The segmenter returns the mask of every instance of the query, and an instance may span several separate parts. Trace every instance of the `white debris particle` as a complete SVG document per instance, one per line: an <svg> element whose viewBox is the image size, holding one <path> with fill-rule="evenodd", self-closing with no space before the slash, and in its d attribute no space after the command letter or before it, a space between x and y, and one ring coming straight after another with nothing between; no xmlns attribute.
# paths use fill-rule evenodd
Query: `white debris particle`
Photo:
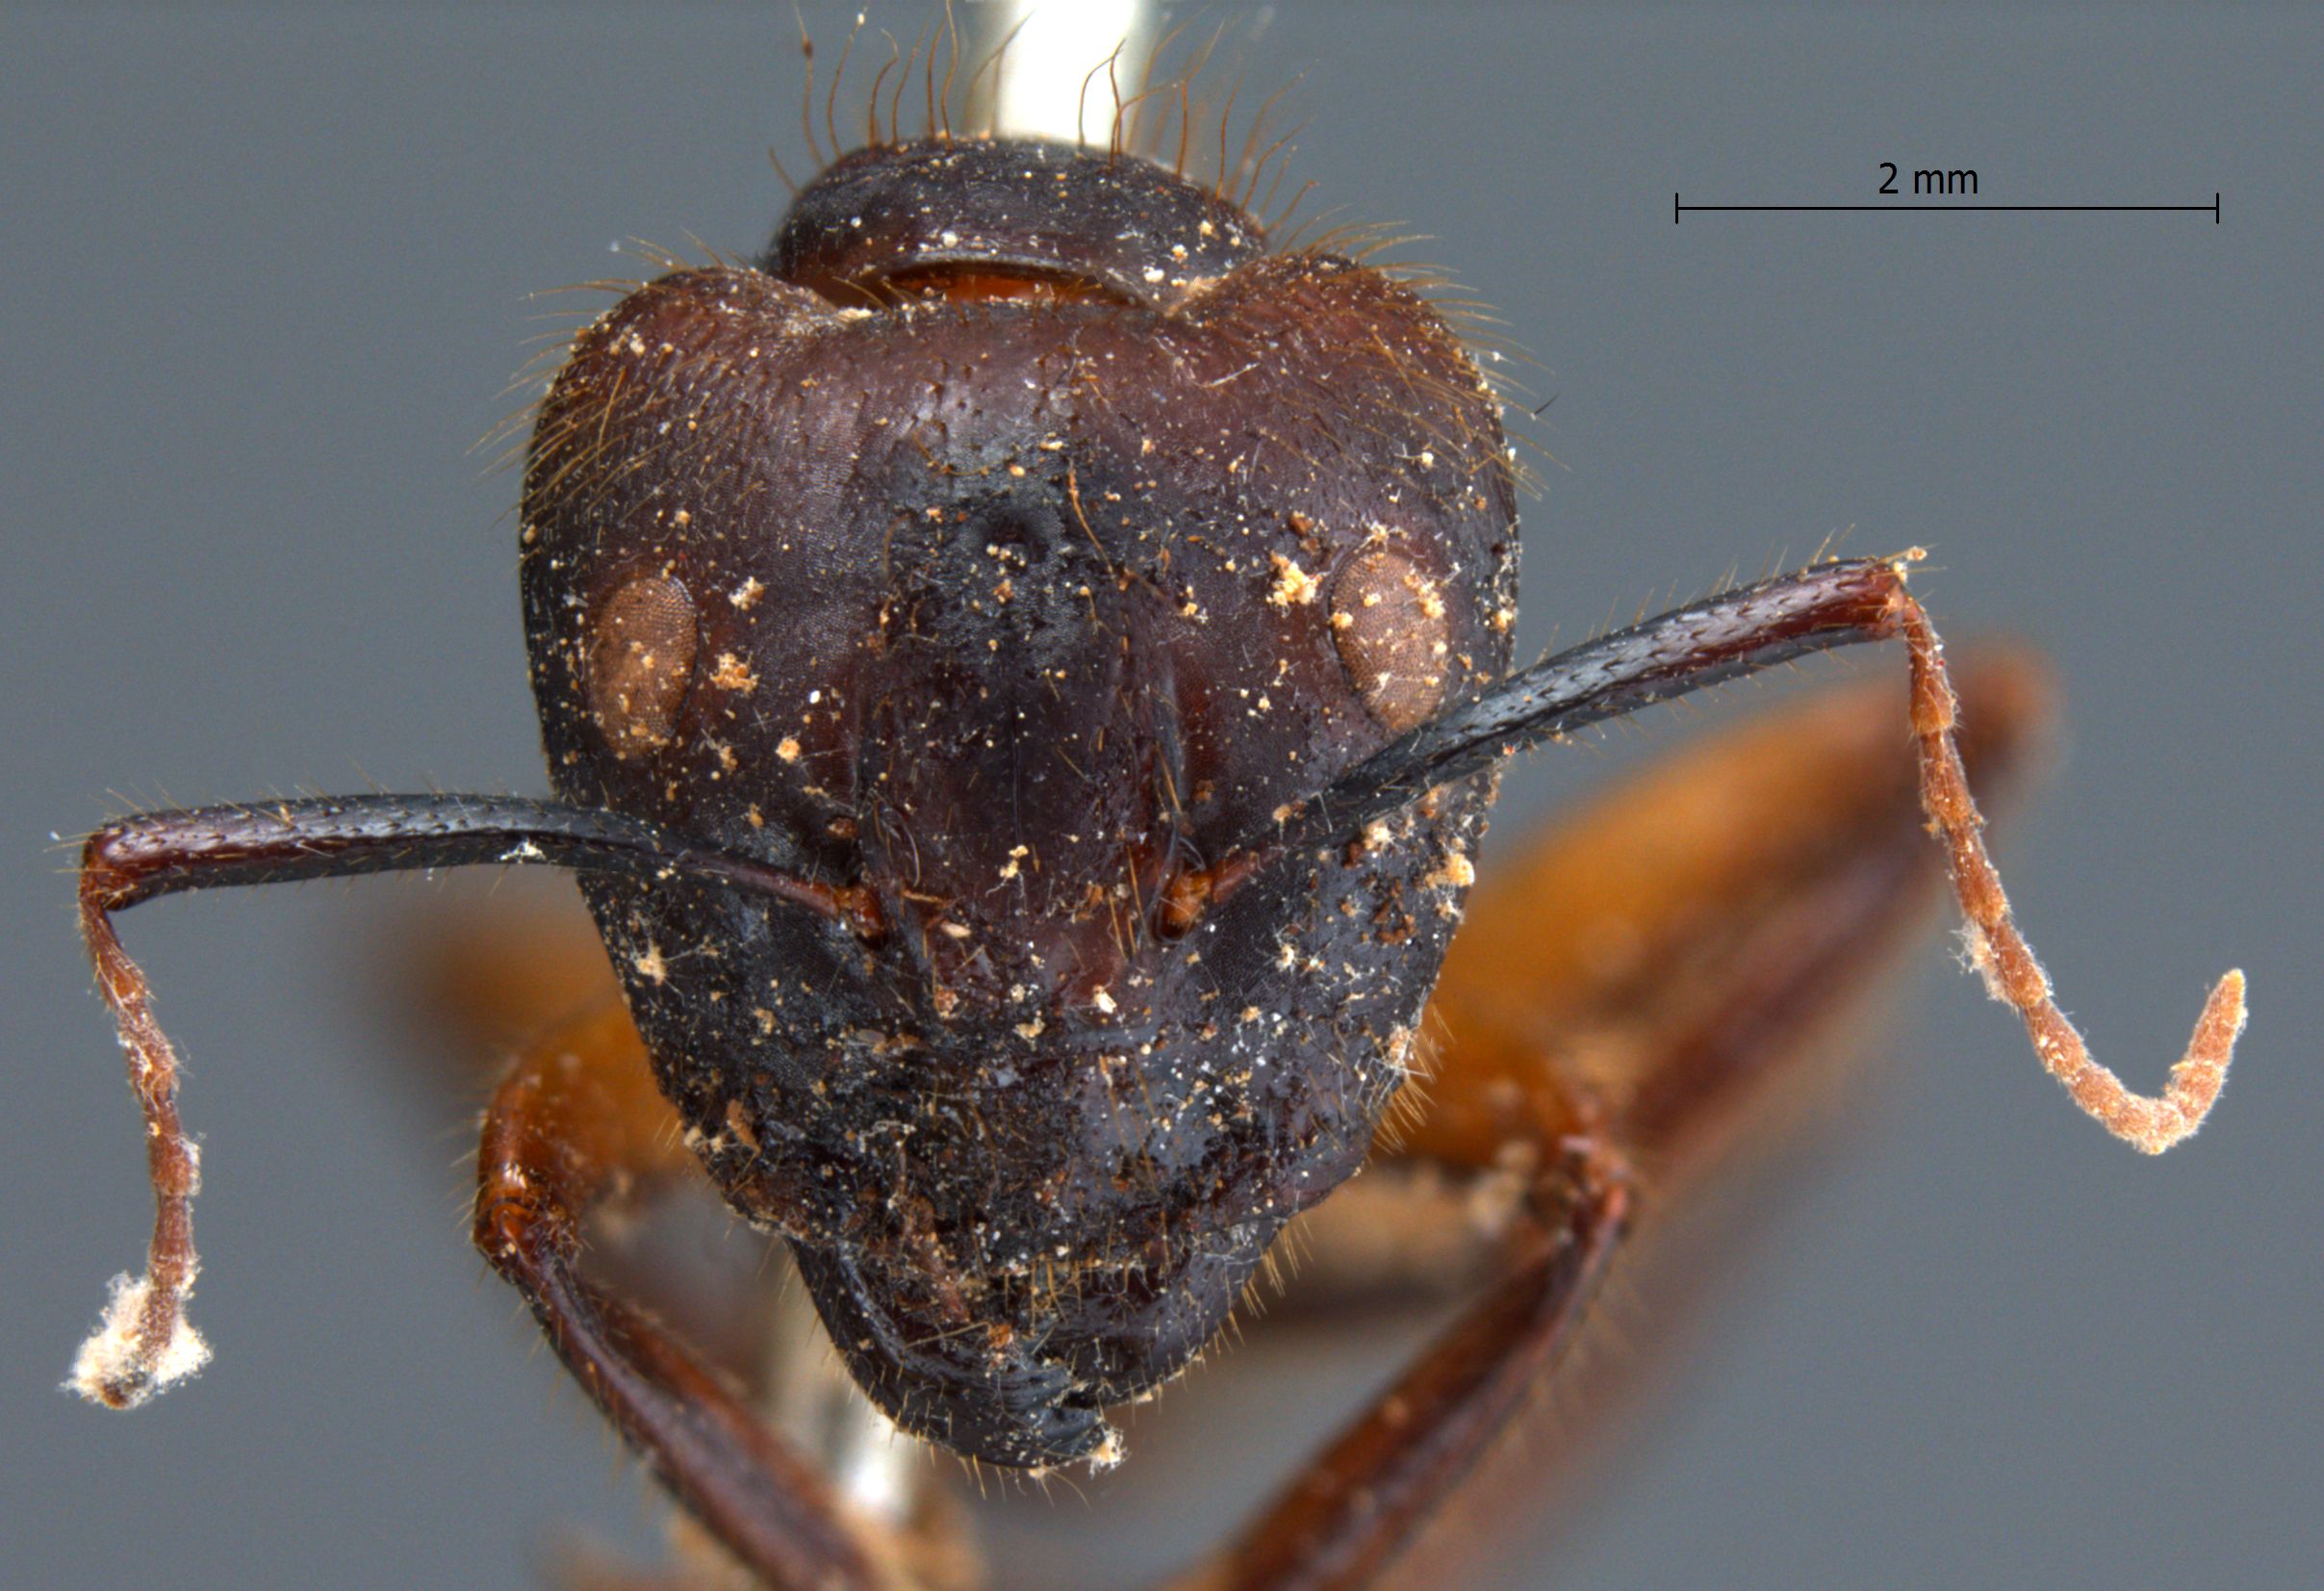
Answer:
<svg viewBox="0 0 2324 1591"><path fill-rule="evenodd" d="M173 1314L173 1329L156 1361L141 1363L136 1347L139 1329L153 1290L149 1277L131 1278L126 1273L114 1277L100 1325L78 1348L66 1386L90 1401L115 1403L124 1386L131 1388L117 1406L133 1406L199 1371L208 1363L212 1353L201 1337L185 1320L181 1309Z"/></svg>
<svg viewBox="0 0 2324 1591"><path fill-rule="evenodd" d="M1965 924L1958 932L1961 946L1960 959L1965 967L1979 975L1990 998L2005 1005L2011 1004L2006 988L2002 980L1996 958L1986 935L1973 924Z"/></svg>
<svg viewBox="0 0 2324 1591"><path fill-rule="evenodd" d="M1267 600L1271 605L1286 611L1294 604L1308 604L1315 601L1320 589L1320 580L1294 560L1278 553L1269 556L1276 573Z"/></svg>
<svg viewBox="0 0 2324 1591"><path fill-rule="evenodd" d="M752 577L728 593L728 601L737 610L747 610L755 604L763 594L766 588L757 578Z"/></svg>
<svg viewBox="0 0 2324 1591"><path fill-rule="evenodd" d="M1464 853L1454 852L1446 856L1440 867L1430 873L1421 881L1424 886L1437 887L1465 888L1473 884L1475 879L1474 865Z"/></svg>
<svg viewBox="0 0 2324 1591"><path fill-rule="evenodd" d="M657 986L667 982L667 964L659 946L650 941L644 952L632 958L631 964L637 972Z"/></svg>
<svg viewBox="0 0 2324 1591"><path fill-rule="evenodd" d="M723 688L747 693L753 691L758 683L758 678L735 653L726 652L719 655L715 668L710 677L710 682Z"/></svg>

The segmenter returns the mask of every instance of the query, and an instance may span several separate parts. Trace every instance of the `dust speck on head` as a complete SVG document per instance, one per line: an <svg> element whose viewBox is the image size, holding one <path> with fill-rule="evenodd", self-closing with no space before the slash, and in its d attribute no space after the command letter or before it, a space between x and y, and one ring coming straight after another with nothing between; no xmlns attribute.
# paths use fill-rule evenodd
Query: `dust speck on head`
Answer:
<svg viewBox="0 0 2324 1591"><path fill-rule="evenodd" d="M729 652L720 654L709 679L711 682L721 688L746 694L755 689L758 682L757 677L738 654Z"/></svg>
<svg viewBox="0 0 2324 1591"><path fill-rule="evenodd" d="M1291 606L1311 603L1317 598L1321 581L1295 560L1281 554L1269 554L1276 575L1266 601L1276 608L1288 611Z"/></svg>

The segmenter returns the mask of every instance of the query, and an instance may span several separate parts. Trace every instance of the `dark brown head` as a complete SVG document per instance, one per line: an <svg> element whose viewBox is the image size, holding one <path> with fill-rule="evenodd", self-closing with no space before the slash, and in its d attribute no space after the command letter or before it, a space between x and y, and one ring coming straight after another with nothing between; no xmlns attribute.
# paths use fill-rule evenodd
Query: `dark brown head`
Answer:
<svg viewBox="0 0 2324 1591"><path fill-rule="evenodd" d="M788 1234L830 1332L865 1389L908 1430L991 1462L1039 1466L1101 1450L1104 1409L1173 1375L1214 1333L1283 1222L1354 1170L1396 1085L1461 900L1487 794L1475 781L1439 792L1345 847L1287 858L1224 893L1204 887L1235 838L1506 667L1517 543L1497 408L1455 337L1415 294L1328 253L1268 254L1257 223L1213 192L1145 163L1039 143L932 141L850 155L801 193L758 268L677 271L633 293L581 336L543 408L524 484L523 586L536 692L554 778L566 798L631 812L860 892L855 926L701 885L584 884L660 1076L714 1178L739 1212Z"/></svg>

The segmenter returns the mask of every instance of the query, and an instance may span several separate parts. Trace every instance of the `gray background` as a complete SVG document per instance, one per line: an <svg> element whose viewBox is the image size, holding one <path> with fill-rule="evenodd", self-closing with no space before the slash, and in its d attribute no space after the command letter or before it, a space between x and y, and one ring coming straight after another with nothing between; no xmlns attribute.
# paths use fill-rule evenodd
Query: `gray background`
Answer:
<svg viewBox="0 0 2324 1591"><path fill-rule="evenodd" d="M1291 5L1244 53L1262 89L1306 70L1298 173L1352 217L1407 219L1540 362L1552 464L1527 520L1529 641L1812 552L1836 529L1864 552L1926 542L1939 564L1920 587L1955 637L2013 630L2055 659L2068 717L2050 781L2006 832L2004 860L2030 927L2102 1057L2151 1088L2221 967L2250 969L2257 1015L2218 1118L2190 1147L2150 1164L2074 1118L2007 1022L1930 940L1816 1177L1775 1214L1648 1439L1570 1507L1518 1511L1510 1578L1598 1585L2263 1585L2324 1575L2317 1071L2319 550L2324 19L2310 12L1592 12ZM14 9L0 16L0 415L6 1000L0 1134L0 1579L27 1586L515 1586L564 1524L648 1543L653 1510L461 1236L463 1135L396 1096L412 1040L380 1014L369 933L427 887L378 884L199 899L137 913L127 932L196 1068L187 1110L209 1148L201 1319L220 1355L202 1381L128 1419L76 1407L55 1386L112 1273L136 1262L148 1219L134 1116L72 934L64 859L47 843L119 808L316 784L542 789L512 598L512 480L472 456L546 311L531 290L642 268L607 254L612 239L755 246L782 200L766 147L802 166L788 7ZM1076 1498L1005 1508L1010 1560L1028 1579L1107 1584L1206 1529L1330 1418L1353 1382L1205 1374L1185 1396L1196 1429ZM1976 167L1996 201L2225 201L2225 225L2204 217L1706 217L1673 227L1670 198L1866 200L1881 162ZM1673 717L1527 770L1506 804L1531 813L1685 731ZM809 8L828 44L855 8ZM907 32L923 13L887 2L874 18Z"/></svg>

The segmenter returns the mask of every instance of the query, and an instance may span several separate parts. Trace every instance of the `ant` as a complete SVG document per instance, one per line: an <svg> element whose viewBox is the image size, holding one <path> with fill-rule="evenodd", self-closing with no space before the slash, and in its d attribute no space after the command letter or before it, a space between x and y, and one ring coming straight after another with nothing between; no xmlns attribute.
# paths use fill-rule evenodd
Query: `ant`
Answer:
<svg viewBox="0 0 2324 1591"><path fill-rule="evenodd" d="M512 1071L488 1118L476 1237L591 1394L712 1536L771 1584L878 1583L903 1567L680 1344L578 1267L583 1219L683 1174L681 1142L740 1214L783 1235L858 1387L900 1429L977 1461L1032 1472L1118 1456L1109 1407L1159 1389L1211 1340L1285 1224L1356 1171L1420 1068L1431 1099L1393 1152L1518 1181L1498 1273L1482 1301L1227 1553L1220 1584L1358 1583L1394 1556L1560 1353L1636 1213L1634 1162L1682 1163L1793 1038L1802 999L1885 929L1921 863L1895 843L1927 811L1988 978L2080 1105L2142 1149L2167 1148L2209 1109L2242 1019L2241 978L2222 979L2162 1096L2135 1097L2086 1056L2016 929L1981 842L1966 764L2007 759L2024 719L2006 668L1959 702L1903 557L1835 561L1719 594L1513 671L1515 485L1494 395L1440 316L1402 283L1323 247L1274 250L1240 200L1120 153L934 135L874 141L808 184L760 262L673 272L630 296L578 340L533 433L522 532L527 629L557 800L372 795L149 813L100 830L84 852L83 922L145 1108L159 1216L146 1276L121 1287L75 1378L97 1400L126 1406L198 1368L206 1350L185 1319L196 1156L176 1116L176 1065L112 914L179 889L471 862L577 869L627 1001L548 1036ZM1495 766L1529 745L1811 652L1895 640L1909 662L1913 756L1891 768L1860 700L1723 744L1602 815L1626 847L1552 838L1496 893L1468 897ZM1644 967L1726 979L1712 1030L1662 1028L1609 1078L1545 1065L1540 1026L1552 990L1585 1022L1634 1013ZM1593 899L1579 884L1598 857L1651 852L1661 875ZM1759 819L1749 851L1698 810L1705 790ZM1758 937L1814 901L1816 937ZM1820 800L1759 778L1813 767ZM1465 911L1481 949L1444 961Z"/></svg>

